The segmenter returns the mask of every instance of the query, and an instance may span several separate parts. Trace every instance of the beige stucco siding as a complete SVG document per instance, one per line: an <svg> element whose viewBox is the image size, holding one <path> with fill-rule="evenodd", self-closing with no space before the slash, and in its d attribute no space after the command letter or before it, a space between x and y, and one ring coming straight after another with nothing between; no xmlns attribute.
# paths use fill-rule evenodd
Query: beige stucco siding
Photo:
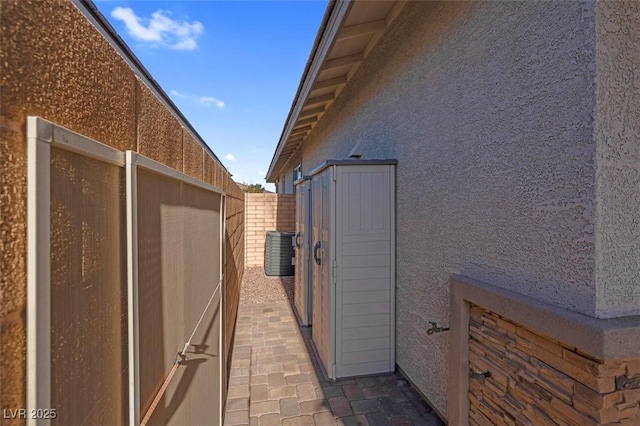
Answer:
<svg viewBox="0 0 640 426"><path fill-rule="evenodd" d="M448 278L453 273L463 274L593 316L596 308L594 227L596 222L594 112L596 101L595 76L595 15L593 5L569 2L543 3L514 3L410 2L360 68L301 148L304 174L326 158L344 159L358 140L365 158L397 158L397 363L443 414L446 410L448 334L426 335L429 319L448 326ZM287 176L296 164L288 164Z"/></svg>
<svg viewBox="0 0 640 426"><path fill-rule="evenodd" d="M597 152L596 160L598 168L597 177L598 218L597 229L597 264L596 273L597 291L596 314L602 317L611 317L634 314L640 314L640 56L640 3L632 1L622 2L598 2L596 63L598 79L597 88L596 130Z"/></svg>

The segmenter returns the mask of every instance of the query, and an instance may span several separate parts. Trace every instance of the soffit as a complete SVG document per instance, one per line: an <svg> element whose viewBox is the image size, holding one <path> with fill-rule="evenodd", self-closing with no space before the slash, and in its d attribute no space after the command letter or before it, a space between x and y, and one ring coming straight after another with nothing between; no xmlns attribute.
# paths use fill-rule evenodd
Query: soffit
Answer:
<svg viewBox="0 0 640 426"><path fill-rule="evenodd" d="M317 63L315 69L309 67L302 78L298 92L267 174L267 182L273 182L297 150L304 142L340 94L360 65L400 12L406 1L355 1L348 2L337 2L331 15L339 15L341 8L346 8L341 18L341 22L332 21L322 29L328 36L319 42L328 45L328 49L323 49L321 45L311 54L310 63Z"/></svg>

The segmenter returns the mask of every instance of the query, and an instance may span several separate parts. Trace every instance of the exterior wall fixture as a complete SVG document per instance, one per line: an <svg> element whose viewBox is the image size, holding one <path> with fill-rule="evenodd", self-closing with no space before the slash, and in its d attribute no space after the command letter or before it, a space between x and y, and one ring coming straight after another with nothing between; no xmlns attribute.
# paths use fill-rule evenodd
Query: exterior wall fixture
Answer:
<svg viewBox="0 0 640 426"><path fill-rule="evenodd" d="M489 371L481 372L483 371L475 371L471 368L469 371L469 378L480 381L480 383L484 383L484 379L492 376L491 372Z"/></svg>
<svg viewBox="0 0 640 426"><path fill-rule="evenodd" d="M450 329L447 327L439 327L435 321L429 321L430 325L431 323L431 328L429 329L427 329L427 334L430 335L436 333L447 331Z"/></svg>

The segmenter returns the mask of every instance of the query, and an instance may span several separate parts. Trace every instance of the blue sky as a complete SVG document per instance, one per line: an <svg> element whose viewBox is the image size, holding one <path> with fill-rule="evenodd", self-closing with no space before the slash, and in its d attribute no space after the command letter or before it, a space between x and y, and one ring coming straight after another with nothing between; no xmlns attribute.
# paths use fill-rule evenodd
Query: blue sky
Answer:
<svg viewBox="0 0 640 426"><path fill-rule="evenodd" d="M272 189L272 184L265 185L264 178L274 151L327 4L326 0L268 1L96 1L96 5L198 132L234 176L234 180L250 183L260 183Z"/></svg>

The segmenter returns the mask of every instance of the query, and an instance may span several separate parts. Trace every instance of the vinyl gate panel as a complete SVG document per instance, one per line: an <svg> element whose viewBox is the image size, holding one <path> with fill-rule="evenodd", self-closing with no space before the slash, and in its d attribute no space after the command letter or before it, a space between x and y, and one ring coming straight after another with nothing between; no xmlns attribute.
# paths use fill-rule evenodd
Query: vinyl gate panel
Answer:
<svg viewBox="0 0 640 426"><path fill-rule="evenodd" d="M336 166L337 177L336 192L336 257L338 266L336 296L336 376L340 377L387 372L395 370L394 314L393 279L394 272L393 255L394 234L393 229L393 166L359 166Z"/></svg>

